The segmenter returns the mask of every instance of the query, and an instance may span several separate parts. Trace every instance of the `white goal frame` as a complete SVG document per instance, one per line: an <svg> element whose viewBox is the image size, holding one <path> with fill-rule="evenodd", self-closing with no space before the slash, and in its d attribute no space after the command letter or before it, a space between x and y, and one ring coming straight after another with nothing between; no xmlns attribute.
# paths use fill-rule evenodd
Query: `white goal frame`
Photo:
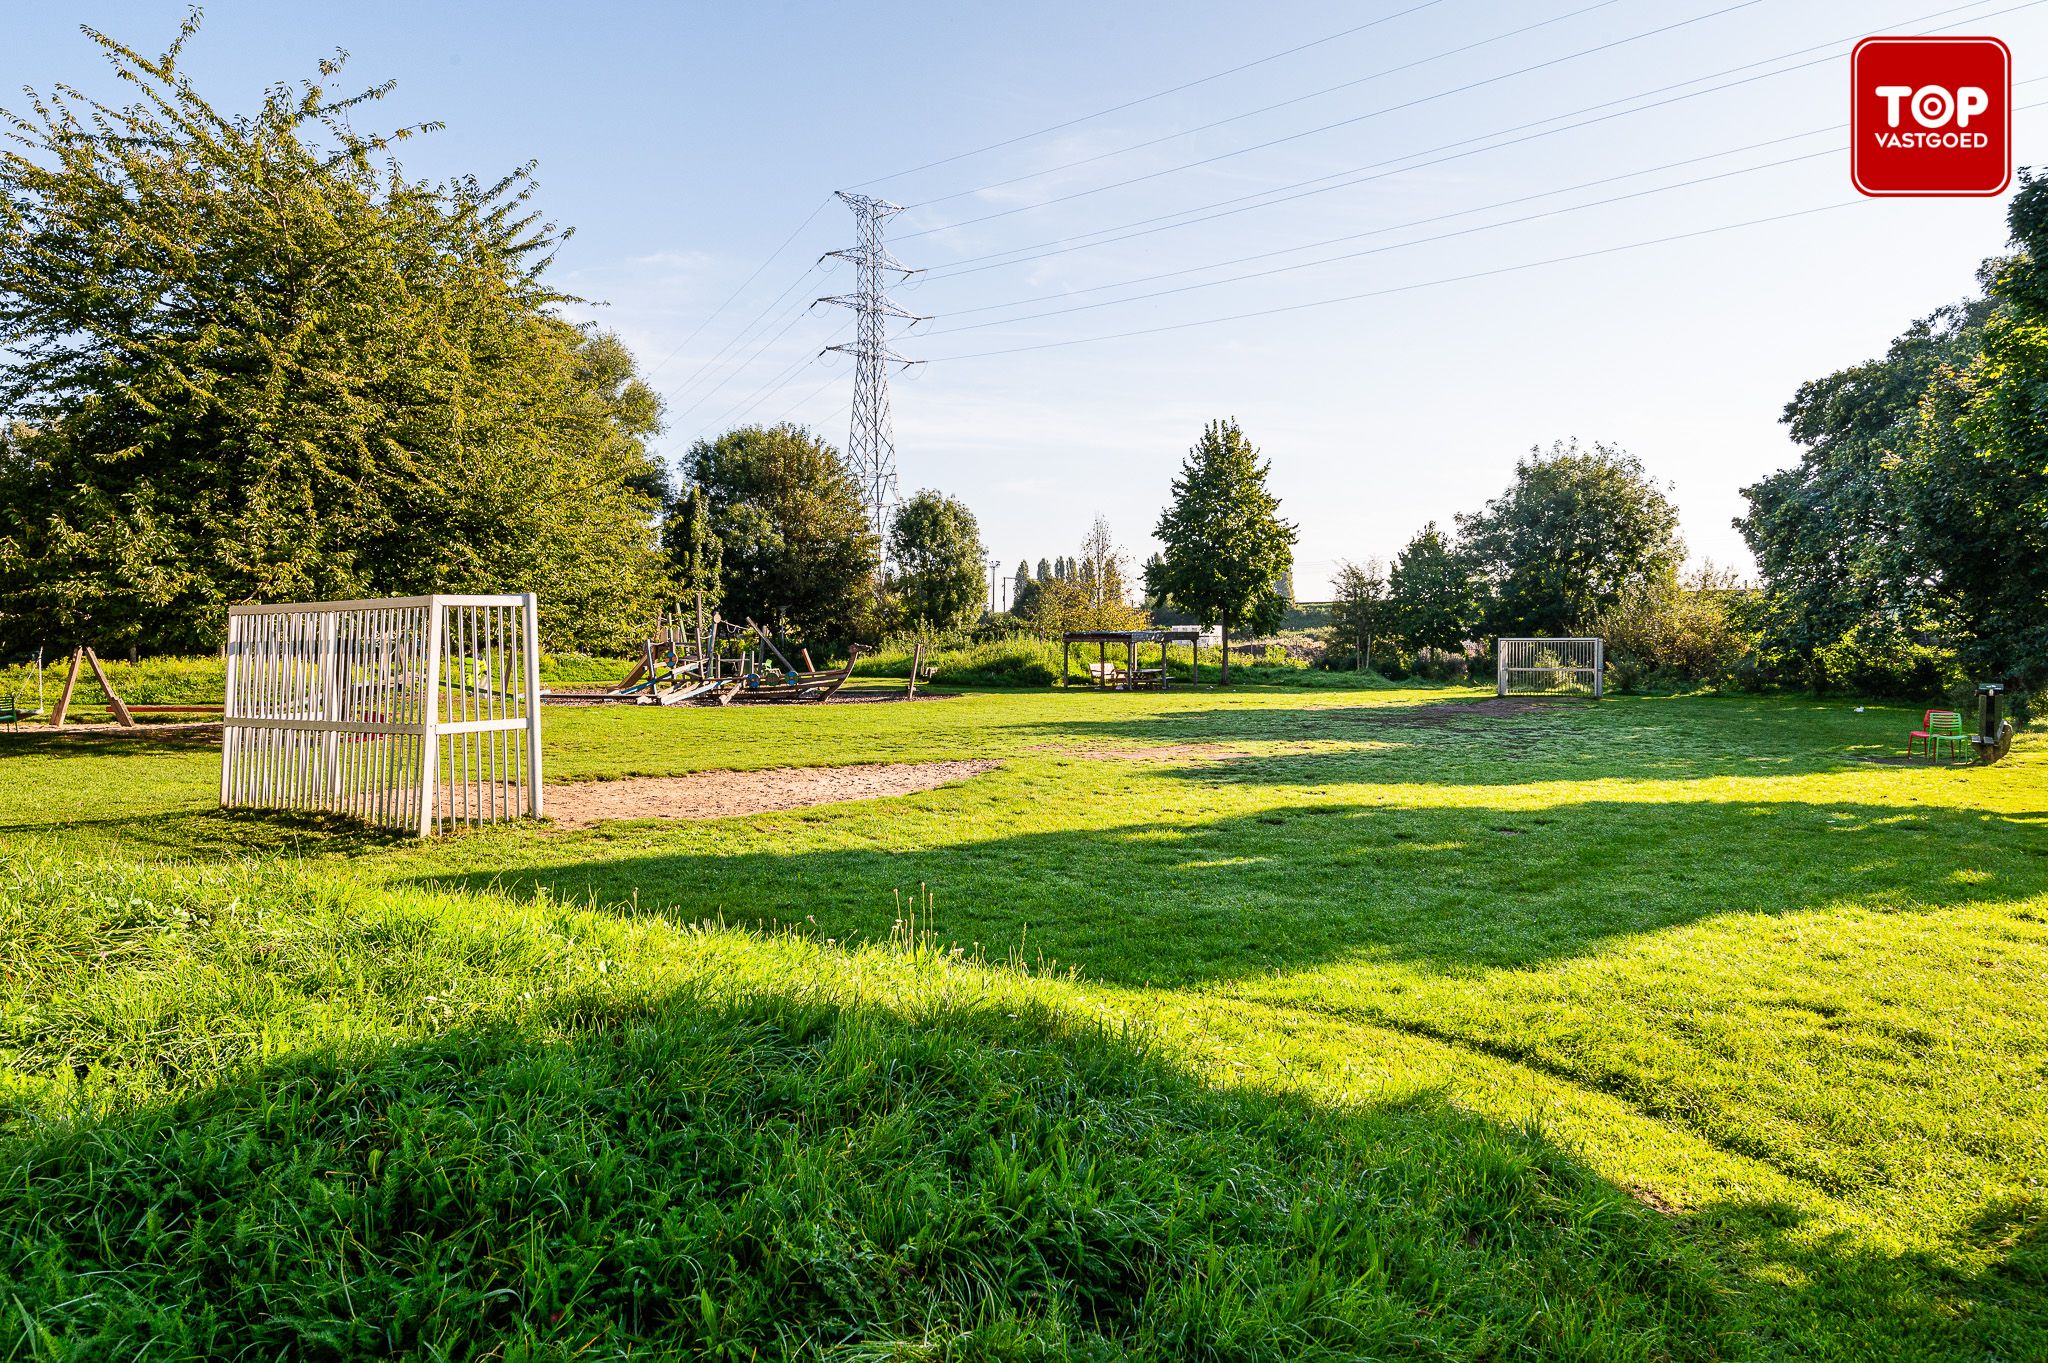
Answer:
<svg viewBox="0 0 2048 1363"><path fill-rule="evenodd" d="M539 816L543 813L537 596L527 595L458 595L232 607L229 611L220 806L328 812L425 838L449 826Z"/></svg>
<svg viewBox="0 0 2048 1363"><path fill-rule="evenodd" d="M1597 637L1531 637L1496 639L1497 695L1504 697L1519 689L1539 694L1567 693L1573 686L1584 687L1595 700L1602 697L1604 690L1604 639ZM1543 684L1516 686L1516 678L1540 679Z"/></svg>

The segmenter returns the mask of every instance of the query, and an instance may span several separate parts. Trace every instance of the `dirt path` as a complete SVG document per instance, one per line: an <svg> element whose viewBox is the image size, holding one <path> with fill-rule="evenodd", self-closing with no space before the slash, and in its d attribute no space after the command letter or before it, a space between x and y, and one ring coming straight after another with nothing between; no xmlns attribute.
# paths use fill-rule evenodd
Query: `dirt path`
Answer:
<svg viewBox="0 0 2048 1363"><path fill-rule="evenodd" d="M996 760L917 763L884 763L812 768L782 768L759 771L707 771L679 777L650 777L550 785L545 792L546 813L559 828L576 829L615 819L709 819L916 793L978 776L1002 765Z"/></svg>

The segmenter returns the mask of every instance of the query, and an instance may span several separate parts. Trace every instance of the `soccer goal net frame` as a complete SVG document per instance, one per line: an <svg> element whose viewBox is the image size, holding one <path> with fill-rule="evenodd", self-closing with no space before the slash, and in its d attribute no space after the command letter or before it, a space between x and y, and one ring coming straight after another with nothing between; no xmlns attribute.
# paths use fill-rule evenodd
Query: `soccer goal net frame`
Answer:
<svg viewBox="0 0 2048 1363"><path fill-rule="evenodd" d="M1604 639L1596 637L1529 637L1496 639L1497 695L1504 697L1513 694L1585 694L1597 699L1603 695Z"/></svg>
<svg viewBox="0 0 2048 1363"><path fill-rule="evenodd" d="M222 807L322 811L425 838L449 827L541 815L543 810L536 596L439 594L421 597L232 607L229 612L220 801Z"/></svg>

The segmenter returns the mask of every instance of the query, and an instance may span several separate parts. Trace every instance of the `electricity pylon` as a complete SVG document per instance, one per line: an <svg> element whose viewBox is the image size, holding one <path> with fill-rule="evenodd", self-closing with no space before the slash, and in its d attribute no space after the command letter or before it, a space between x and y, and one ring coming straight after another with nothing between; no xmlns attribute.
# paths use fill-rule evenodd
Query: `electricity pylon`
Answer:
<svg viewBox="0 0 2048 1363"><path fill-rule="evenodd" d="M883 225L903 207L878 198L842 190L836 193L855 213L860 239L855 247L828 252L823 258L843 259L856 265L856 292L815 300L855 309L858 327L855 340L825 348L854 356L855 364L848 456L879 537L886 543L888 514L898 498L893 429L887 382L887 366L916 364L893 351L887 343L887 320L892 317L912 322L926 320L899 307L885 294L883 272L894 271L900 279L917 272L894 258L882 244Z"/></svg>

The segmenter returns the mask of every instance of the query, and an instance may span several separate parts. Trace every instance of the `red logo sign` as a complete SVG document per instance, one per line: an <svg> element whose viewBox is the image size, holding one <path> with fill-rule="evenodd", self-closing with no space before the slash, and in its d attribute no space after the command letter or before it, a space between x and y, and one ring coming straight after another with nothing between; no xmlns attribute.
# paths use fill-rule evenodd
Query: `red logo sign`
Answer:
<svg viewBox="0 0 2048 1363"><path fill-rule="evenodd" d="M1990 196L2004 193L2011 179L2011 58L2004 42L1988 37L1871 37L1859 42L1852 53L1852 176L1857 189L1870 196Z"/></svg>

